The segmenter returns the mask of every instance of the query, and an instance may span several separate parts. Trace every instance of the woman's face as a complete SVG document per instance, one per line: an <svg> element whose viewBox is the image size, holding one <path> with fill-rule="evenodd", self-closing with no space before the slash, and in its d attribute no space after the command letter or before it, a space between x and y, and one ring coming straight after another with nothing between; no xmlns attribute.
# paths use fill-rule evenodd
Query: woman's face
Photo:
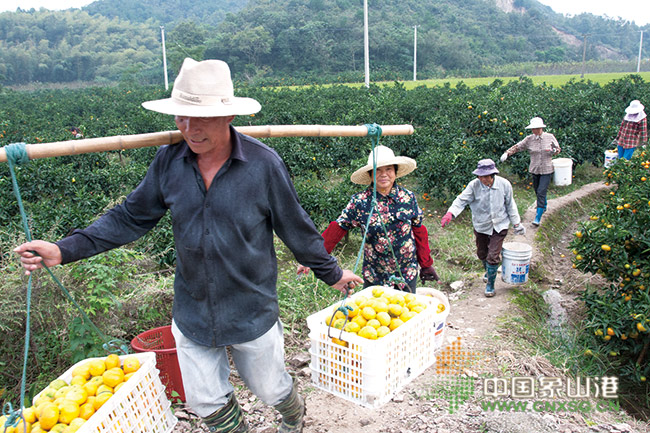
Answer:
<svg viewBox="0 0 650 433"><path fill-rule="evenodd" d="M544 128L533 128L532 131L533 134L537 136L541 136L543 129Z"/></svg>
<svg viewBox="0 0 650 433"><path fill-rule="evenodd" d="M384 195L387 195L392 187L396 179L396 171L394 165L390 165L388 166L378 167L376 171L377 185L377 190Z"/></svg>

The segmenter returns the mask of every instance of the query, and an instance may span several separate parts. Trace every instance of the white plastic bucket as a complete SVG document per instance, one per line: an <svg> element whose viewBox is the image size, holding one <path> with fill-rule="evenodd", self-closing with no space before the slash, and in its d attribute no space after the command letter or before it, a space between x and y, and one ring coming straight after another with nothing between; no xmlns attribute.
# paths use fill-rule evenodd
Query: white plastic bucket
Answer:
<svg viewBox="0 0 650 433"><path fill-rule="evenodd" d="M502 245L502 280L507 283L512 284L522 284L527 282L530 264L530 260L532 256L532 247L527 244L519 242L509 242Z"/></svg>
<svg viewBox="0 0 650 433"><path fill-rule="evenodd" d="M608 150L604 152L605 157L604 162L604 167L607 168L611 166L618 158L618 152L614 152Z"/></svg>
<svg viewBox="0 0 650 433"><path fill-rule="evenodd" d="M572 167L573 161L568 158L557 158L552 161L554 168L554 173L553 180L555 185L561 186L570 185L572 182Z"/></svg>

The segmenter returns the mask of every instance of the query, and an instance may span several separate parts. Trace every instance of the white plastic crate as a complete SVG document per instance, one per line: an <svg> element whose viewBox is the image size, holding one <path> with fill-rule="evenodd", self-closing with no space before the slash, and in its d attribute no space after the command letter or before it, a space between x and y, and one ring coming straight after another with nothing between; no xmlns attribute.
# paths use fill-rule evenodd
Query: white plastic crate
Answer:
<svg viewBox="0 0 650 433"><path fill-rule="evenodd" d="M140 362L140 367L129 380L88 419L76 433L170 433L178 421L171 410L171 403L167 398L156 365L156 357L154 352L143 352L119 357L121 361L128 356L136 356ZM74 368L93 359L104 359L102 358L89 358L77 363L59 377L69 383L72 378L72 372Z"/></svg>
<svg viewBox="0 0 650 433"><path fill-rule="evenodd" d="M445 329L445 322L449 312L449 302L442 292L437 291L435 295L427 296L416 293L417 299L427 304L427 308L387 335L376 340L371 340L327 326L324 321L342 304L339 302L308 317L307 322L309 328L312 382L319 388L345 399L369 408L376 408L387 402L401 389L435 362L435 353L442 345ZM372 297L372 286L351 297L361 296ZM440 301L445 305L445 310L437 314L436 307ZM345 341L345 346L332 341L332 337ZM385 287L384 291L388 294L397 293L394 289Z"/></svg>

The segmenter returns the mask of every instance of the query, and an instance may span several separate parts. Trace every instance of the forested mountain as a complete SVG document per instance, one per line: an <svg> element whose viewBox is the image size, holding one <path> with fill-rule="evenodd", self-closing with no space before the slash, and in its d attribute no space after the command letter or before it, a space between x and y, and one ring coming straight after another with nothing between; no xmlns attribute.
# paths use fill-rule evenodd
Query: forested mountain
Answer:
<svg viewBox="0 0 650 433"><path fill-rule="evenodd" d="M184 57L225 59L230 64L237 80L272 80L276 82L356 80L363 77L363 0L358 0L99 0L83 8L54 12L43 9L0 13L0 84L11 85L33 82L110 81L134 79L141 83L160 82L162 74L161 24L165 26L167 56L170 80ZM496 67L525 62L562 62L583 60L583 41L587 40L586 59L631 60L638 54L639 28L630 22L584 14L569 19L534 0L369 0L369 36L371 70L374 79L409 79L412 75L414 29L417 25L417 78L442 77L450 75L485 75Z"/></svg>

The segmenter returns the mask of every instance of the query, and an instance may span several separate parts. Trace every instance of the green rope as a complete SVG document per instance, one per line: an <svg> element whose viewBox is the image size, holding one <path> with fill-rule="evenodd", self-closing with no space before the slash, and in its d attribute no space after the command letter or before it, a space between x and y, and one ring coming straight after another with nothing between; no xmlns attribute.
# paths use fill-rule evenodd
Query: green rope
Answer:
<svg viewBox="0 0 650 433"><path fill-rule="evenodd" d="M26 238L28 242L32 241L31 233L24 208L14 168L16 164L25 164L29 162L25 143L13 143L4 147L11 176L14 194L16 197ZM116 347L125 354L129 353L128 345L124 342L119 340L110 340L95 326L87 315L72 297L48 267L44 263L43 266L47 271L66 296L76 307L81 313L83 317L101 337L104 341L103 348L109 352L117 353ZM32 281L32 275L30 273L27 284L26 304L26 327L24 349L23 369L21 383L21 392L20 396L21 408L24 403L25 393L27 363L29 350L31 307ZM14 411L14 422L18 417L22 417L22 409ZM11 404L8 409L11 410ZM10 418L8 415L8 422Z"/></svg>
<svg viewBox="0 0 650 433"><path fill-rule="evenodd" d="M373 195L369 214L365 226L362 240L355 264L353 272L356 273L360 262L363 256L363 252L372 215L376 208L378 209L376 177L377 163L377 155L374 149L378 146L382 131L381 127L377 123L365 124L368 131L368 135L371 139L373 160ZM400 283L406 284L406 281L402 274L400 266L393 248L392 243L389 242L389 247L394 259L399 277L391 276L389 280L396 286ZM346 296L342 299L337 311L342 311L345 315L345 320L339 336L339 340L342 336L343 329L349 320L349 311L352 309L344 303L349 295L347 292ZM388 237L388 230L378 210L377 210L380 222L385 235ZM330 337L329 333L334 317L333 313L328 325L328 337Z"/></svg>

